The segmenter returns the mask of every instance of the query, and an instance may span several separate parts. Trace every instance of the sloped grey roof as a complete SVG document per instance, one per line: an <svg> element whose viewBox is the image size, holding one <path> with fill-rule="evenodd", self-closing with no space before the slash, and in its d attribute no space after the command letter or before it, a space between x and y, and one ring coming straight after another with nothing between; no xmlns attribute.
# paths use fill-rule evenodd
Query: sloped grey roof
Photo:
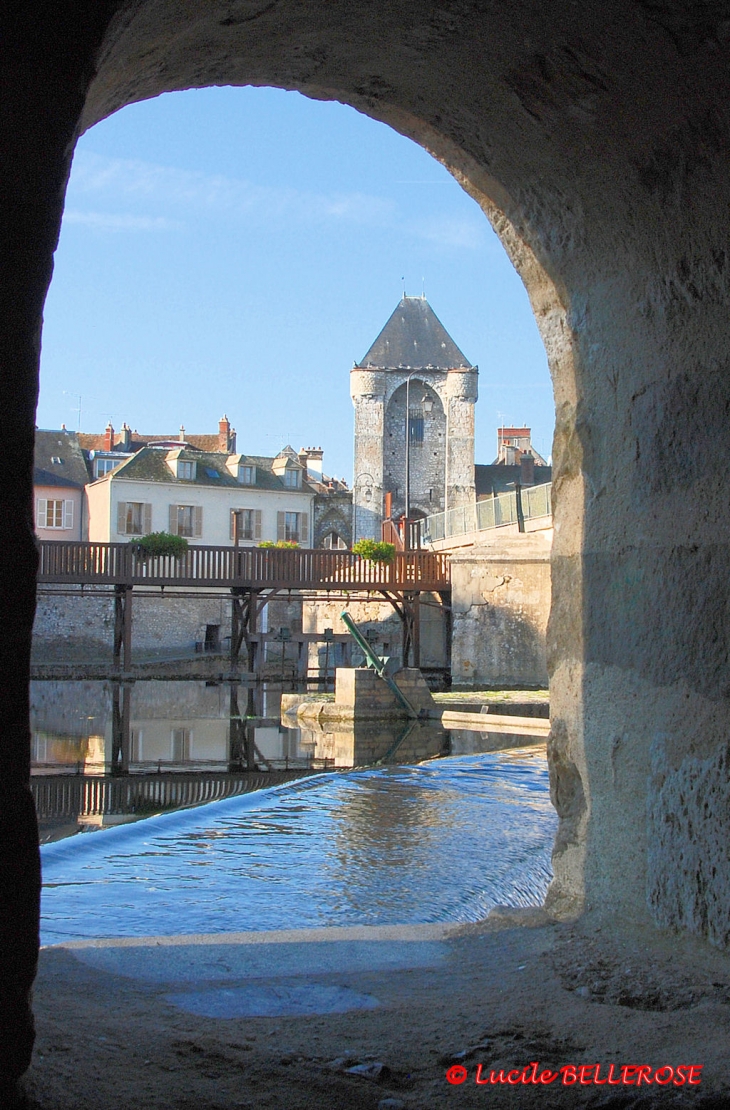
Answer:
<svg viewBox="0 0 730 1110"><path fill-rule="evenodd" d="M37 429L35 433L34 464L34 484L38 486L53 486L71 488L83 488L90 480L86 462L76 433L63 430L41 430ZM52 462L54 458L60 459L60 462Z"/></svg>
<svg viewBox="0 0 730 1110"><path fill-rule="evenodd" d="M293 492L272 470L273 459L269 457L241 455L241 462L255 466L256 483L244 486L230 472L227 467L228 454L182 450L181 458L196 461L196 477L192 479L177 479L166 464L167 449L144 447L110 474L99 481L124 479L161 482L189 487L202 486L214 486L218 488L253 489ZM301 490L313 492L308 482L303 479Z"/></svg>
<svg viewBox="0 0 730 1110"><path fill-rule="evenodd" d="M364 358L356 366L359 370L371 367L382 369L423 368L432 367L438 369L469 368L473 367L451 338L424 297L408 297L404 296Z"/></svg>

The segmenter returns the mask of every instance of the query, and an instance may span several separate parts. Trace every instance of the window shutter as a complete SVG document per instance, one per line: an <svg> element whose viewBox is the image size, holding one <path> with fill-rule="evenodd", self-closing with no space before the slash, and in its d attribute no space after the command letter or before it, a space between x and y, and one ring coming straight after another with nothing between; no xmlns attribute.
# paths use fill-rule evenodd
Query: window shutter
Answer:
<svg viewBox="0 0 730 1110"><path fill-rule="evenodd" d="M309 534L308 513L304 512L300 514L299 543L308 546L309 542Z"/></svg>
<svg viewBox="0 0 730 1110"><path fill-rule="evenodd" d="M126 534L127 503L123 501L119 501L117 507L117 534Z"/></svg>
<svg viewBox="0 0 730 1110"><path fill-rule="evenodd" d="M262 538L262 511L258 509L254 511L254 538L258 540Z"/></svg>
<svg viewBox="0 0 730 1110"><path fill-rule="evenodd" d="M194 537L202 537L202 506L194 506Z"/></svg>
<svg viewBox="0 0 730 1110"><path fill-rule="evenodd" d="M286 538L286 529L285 512L278 511L277 514L277 541L284 541Z"/></svg>
<svg viewBox="0 0 730 1110"><path fill-rule="evenodd" d="M242 514L244 510L238 509L232 509L230 512L230 531L229 535L231 540L235 540L235 532L236 516L238 513L239 529L239 541L243 536L243 519Z"/></svg>
<svg viewBox="0 0 730 1110"><path fill-rule="evenodd" d="M231 509L229 516L229 537L231 540L235 540L235 520L236 510Z"/></svg>
<svg viewBox="0 0 730 1110"><path fill-rule="evenodd" d="M47 526L46 516L47 508L47 500L38 498L37 501L37 528L46 528Z"/></svg>
<svg viewBox="0 0 730 1110"><path fill-rule="evenodd" d="M177 535L178 533L178 520L177 505L169 505L169 530L170 534Z"/></svg>
<svg viewBox="0 0 730 1110"><path fill-rule="evenodd" d="M65 530L69 530L73 528L74 511L74 505L73 500L64 500L63 513L63 526Z"/></svg>
<svg viewBox="0 0 730 1110"><path fill-rule="evenodd" d="M152 527L151 523L152 515L152 505L146 502L143 507L143 524L144 534L147 535L151 532Z"/></svg>

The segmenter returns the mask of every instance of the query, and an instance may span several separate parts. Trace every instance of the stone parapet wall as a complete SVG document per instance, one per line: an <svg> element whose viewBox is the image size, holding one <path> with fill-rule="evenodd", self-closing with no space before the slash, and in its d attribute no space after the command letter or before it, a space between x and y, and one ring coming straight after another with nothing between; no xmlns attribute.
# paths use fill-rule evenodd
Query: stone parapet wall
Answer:
<svg viewBox="0 0 730 1110"><path fill-rule="evenodd" d="M454 684L465 684L512 687L547 687L546 634L550 610L551 584L549 532L506 537L452 556L451 565L453 614L452 677Z"/></svg>
<svg viewBox="0 0 730 1110"><path fill-rule="evenodd" d="M57 593L45 592L39 594L33 633L33 658L37 661L70 662L112 658L113 651L114 619L114 598L91 587ZM204 640L207 625L219 626L221 641L230 633L230 602L227 596L200 598L176 598L147 594L142 590L134 589L132 605L132 653L163 656L172 652L193 652L196 644Z"/></svg>

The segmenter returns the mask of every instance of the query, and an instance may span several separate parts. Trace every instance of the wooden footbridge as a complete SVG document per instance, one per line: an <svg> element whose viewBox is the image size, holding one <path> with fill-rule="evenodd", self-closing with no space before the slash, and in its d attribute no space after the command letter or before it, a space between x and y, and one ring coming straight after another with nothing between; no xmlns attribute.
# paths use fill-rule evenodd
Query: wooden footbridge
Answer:
<svg viewBox="0 0 730 1110"><path fill-rule="evenodd" d="M183 590L193 597L204 589L229 592L232 600L231 663L236 665L245 644L249 670L255 673L258 621L265 605L276 595L286 592L345 595L379 595L392 604L403 625L403 660L419 664L420 643L417 599L421 592L437 593L446 606L450 597L449 556L420 550L397 552L391 564L370 562L350 552L315 549L251 548L192 546L181 556L145 556L131 544L40 541L39 586L107 587L115 600L114 663L126 669L131 660L132 628L132 599L134 588L152 590L178 597Z"/></svg>

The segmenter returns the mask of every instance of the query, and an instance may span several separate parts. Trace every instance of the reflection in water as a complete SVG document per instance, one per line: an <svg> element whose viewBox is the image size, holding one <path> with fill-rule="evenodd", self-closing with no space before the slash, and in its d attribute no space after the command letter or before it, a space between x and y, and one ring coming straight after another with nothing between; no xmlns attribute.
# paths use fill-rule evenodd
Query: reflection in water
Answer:
<svg viewBox="0 0 730 1110"><path fill-rule="evenodd" d="M274 685L164 681L117 683L87 681L38 681L31 684L33 737L32 789L37 808L42 844L86 831L139 820L152 814L188 807L272 786L315 771L371 766L383 763L418 763L434 757L492 750L495 738L486 733L446 732L434 724L418 722L371 722L301 729L283 726L280 720L280 688Z"/></svg>
<svg viewBox="0 0 730 1110"><path fill-rule="evenodd" d="M395 766L317 776L260 794L217 802L196 810L165 815L95 837L44 846L43 942L57 943L70 937L139 936L339 925L478 920L496 903L525 905L541 903L550 877L550 853L556 818L549 801L546 761L542 747L512 751L434 760L417 767Z"/></svg>
<svg viewBox="0 0 730 1110"><path fill-rule="evenodd" d="M131 683L80 681L32 682L32 788L38 813L42 843L78 832L132 821L148 815L267 787L331 765L308 746L301 748L298 735L279 726L280 691L256 685L248 687L235 684L180 681L151 681Z"/></svg>

